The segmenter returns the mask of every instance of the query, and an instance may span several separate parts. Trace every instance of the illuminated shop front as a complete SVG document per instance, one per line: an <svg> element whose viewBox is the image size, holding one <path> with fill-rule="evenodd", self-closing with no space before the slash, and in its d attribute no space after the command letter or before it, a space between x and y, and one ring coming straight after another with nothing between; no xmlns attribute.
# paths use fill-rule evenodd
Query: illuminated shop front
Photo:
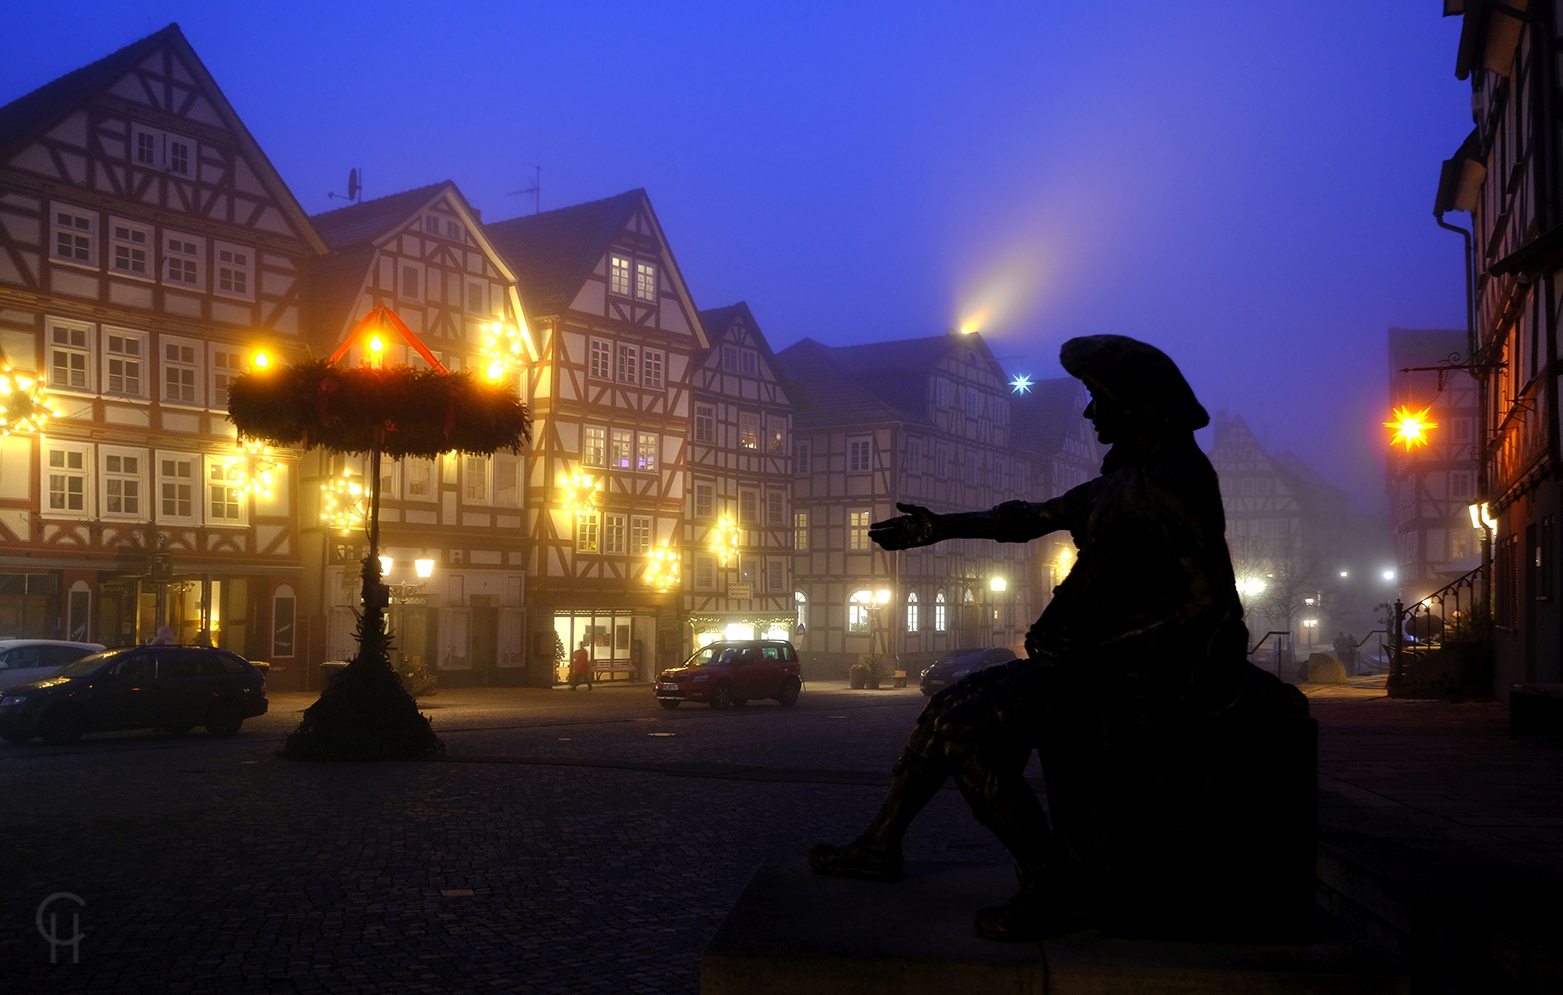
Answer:
<svg viewBox="0 0 1563 995"><path fill-rule="evenodd" d="M567 682L571 659L576 651L585 646L595 681L650 679L657 629L655 616L649 613L607 612L578 613L558 610L554 617L556 640L555 658L556 682Z"/></svg>
<svg viewBox="0 0 1563 995"><path fill-rule="evenodd" d="M693 648L698 649L718 640L738 640L759 639L792 640L792 632L798 618L794 615L768 615L760 616L744 613L724 613L715 615L692 615L689 619Z"/></svg>

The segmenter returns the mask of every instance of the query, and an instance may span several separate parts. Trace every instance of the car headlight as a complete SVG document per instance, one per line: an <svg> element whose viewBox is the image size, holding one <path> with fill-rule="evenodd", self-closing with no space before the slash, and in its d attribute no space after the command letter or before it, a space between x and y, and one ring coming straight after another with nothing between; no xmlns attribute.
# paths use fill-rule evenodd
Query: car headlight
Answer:
<svg viewBox="0 0 1563 995"><path fill-rule="evenodd" d="M27 700L26 696L16 695L0 697L0 707L18 706L22 704Z"/></svg>
<svg viewBox="0 0 1563 995"><path fill-rule="evenodd" d="M933 668L931 666L923 669L920 673L920 677L927 677Z"/></svg>

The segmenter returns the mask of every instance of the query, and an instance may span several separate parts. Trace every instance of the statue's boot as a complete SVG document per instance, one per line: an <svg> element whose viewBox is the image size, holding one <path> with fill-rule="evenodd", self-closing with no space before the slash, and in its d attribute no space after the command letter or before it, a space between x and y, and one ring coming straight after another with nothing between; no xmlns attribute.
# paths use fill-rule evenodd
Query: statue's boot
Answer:
<svg viewBox="0 0 1563 995"><path fill-rule="evenodd" d="M890 788L877 814L866 831L844 846L821 843L811 848L808 857L811 868L821 874L893 883L901 880L903 862L901 844L907 829L917 814L938 791L949 774L941 767L908 750L896 765Z"/></svg>

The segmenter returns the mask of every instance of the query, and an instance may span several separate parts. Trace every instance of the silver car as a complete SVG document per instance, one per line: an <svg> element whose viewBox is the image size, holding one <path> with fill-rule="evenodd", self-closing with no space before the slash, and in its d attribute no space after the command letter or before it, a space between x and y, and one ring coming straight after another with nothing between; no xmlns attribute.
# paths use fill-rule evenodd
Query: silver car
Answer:
<svg viewBox="0 0 1563 995"><path fill-rule="evenodd" d="M98 643L34 639L0 639L0 690L42 680L61 668L82 658L105 649L104 645Z"/></svg>

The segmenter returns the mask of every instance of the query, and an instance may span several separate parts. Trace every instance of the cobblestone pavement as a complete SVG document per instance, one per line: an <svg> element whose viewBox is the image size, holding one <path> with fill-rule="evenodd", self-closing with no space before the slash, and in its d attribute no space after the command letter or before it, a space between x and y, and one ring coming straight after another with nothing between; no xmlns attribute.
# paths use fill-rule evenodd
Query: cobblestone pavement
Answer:
<svg viewBox="0 0 1563 995"><path fill-rule="evenodd" d="M815 840L848 838L868 818L923 698L913 689L861 692L817 684L790 710L766 702L718 713L697 705L663 711L644 685L573 692L511 689L445 691L423 703L450 750L443 760L421 763L300 765L275 754L311 695L274 693L271 712L230 740L137 734L90 737L73 747L0 747L0 995L16 992L696 992L700 950L756 866L767 857L798 854ZM1308 688L1321 724L1321 784L1327 789L1548 851L1563 821L1558 742L1510 742L1501 728L1501 705L1393 702L1367 688ZM912 860L1002 860L1004 854L947 789L914 828L907 847ZM55 965L34 921L40 901L56 891L81 896L83 907L55 902L57 934L68 938L70 913L81 915L80 963L62 946Z"/></svg>

